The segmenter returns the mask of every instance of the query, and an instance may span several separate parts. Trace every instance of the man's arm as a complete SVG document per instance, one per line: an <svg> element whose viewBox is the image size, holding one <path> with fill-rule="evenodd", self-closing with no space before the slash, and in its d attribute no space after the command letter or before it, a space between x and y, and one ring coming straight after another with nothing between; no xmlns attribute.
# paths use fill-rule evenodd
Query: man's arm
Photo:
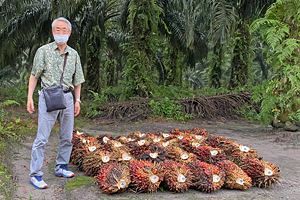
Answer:
<svg viewBox="0 0 300 200"><path fill-rule="evenodd" d="M35 111L34 107L33 94L38 81L38 80L35 76L31 75L30 75L28 87L27 105L27 111L31 114Z"/></svg>
<svg viewBox="0 0 300 200"><path fill-rule="evenodd" d="M80 106L81 100L80 102L81 88L81 84L74 86L74 92L75 100L74 111L75 117L79 115L80 113Z"/></svg>

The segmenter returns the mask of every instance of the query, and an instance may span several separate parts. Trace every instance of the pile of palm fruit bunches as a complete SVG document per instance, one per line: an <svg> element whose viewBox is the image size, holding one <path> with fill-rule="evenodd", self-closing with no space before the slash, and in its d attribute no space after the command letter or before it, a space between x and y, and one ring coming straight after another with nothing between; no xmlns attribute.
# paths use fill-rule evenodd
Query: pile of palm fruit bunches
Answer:
<svg viewBox="0 0 300 200"><path fill-rule="evenodd" d="M209 193L223 188L241 190L246 190L253 186L264 188L269 187L279 181L279 168L274 164L263 160L258 154L256 150L238 143L231 139L225 137L209 134L205 129L197 128L187 130L174 129L168 133L148 133L134 132L129 134L116 137L105 135L94 137L82 132L74 131L73 140L73 150L71 156L71 162L74 164L87 175L95 177L97 184L104 193L112 194L126 191L128 189L135 192L154 192L161 188L176 192L182 192L186 191L190 188Z"/></svg>

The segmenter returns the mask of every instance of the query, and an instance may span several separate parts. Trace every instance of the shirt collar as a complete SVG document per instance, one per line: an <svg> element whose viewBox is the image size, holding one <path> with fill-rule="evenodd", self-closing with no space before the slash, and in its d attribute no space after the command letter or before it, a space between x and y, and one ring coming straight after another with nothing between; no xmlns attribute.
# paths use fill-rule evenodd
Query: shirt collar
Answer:
<svg viewBox="0 0 300 200"><path fill-rule="evenodd" d="M55 42L51 42L53 43L50 43L52 49L54 50L58 50L58 47L56 43ZM69 53L69 48L70 48L67 44L67 47L65 49L64 54L67 53Z"/></svg>

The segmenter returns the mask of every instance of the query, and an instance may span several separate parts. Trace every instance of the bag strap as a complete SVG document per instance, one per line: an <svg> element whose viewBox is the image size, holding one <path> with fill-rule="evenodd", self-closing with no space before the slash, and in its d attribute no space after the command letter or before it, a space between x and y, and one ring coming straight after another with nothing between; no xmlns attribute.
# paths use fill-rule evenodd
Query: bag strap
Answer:
<svg viewBox="0 0 300 200"><path fill-rule="evenodd" d="M65 71L65 67L67 62L67 57L68 53L67 51L64 55L64 61L63 66L63 70L60 80L60 85L62 85L64 72Z"/></svg>

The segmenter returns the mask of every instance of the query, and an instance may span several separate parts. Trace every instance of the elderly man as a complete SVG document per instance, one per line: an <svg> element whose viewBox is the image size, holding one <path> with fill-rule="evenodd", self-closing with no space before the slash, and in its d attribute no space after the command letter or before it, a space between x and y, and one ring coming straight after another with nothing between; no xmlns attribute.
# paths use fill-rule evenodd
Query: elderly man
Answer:
<svg viewBox="0 0 300 200"><path fill-rule="evenodd" d="M44 159L45 144L47 144L50 133L57 119L59 120L60 126L60 131L58 153L56 159L55 176L70 178L74 176L74 173L68 170L68 165L72 148L72 142L71 144L74 121L74 117L80 114L80 103L81 83L85 82L79 55L74 49L67 45L67 42L71 33L71 23L66 19L61 17L54 20L52 24L52 33L55 41L40 47L37 51L33 62L33 66L29 82L28 90L27 111L32 114L35 111L33 99L33 95L38 79L41 78L41 85L43 89L55 85L63 85L64 90L63 94L66 101L66 109L47 112L43 91L39 93L38 114L38 128L36 137L33 144L32 149L30 168L30 181L36 188L41 189L48 188L42 177L44 173L41 171ZM73 98L72 91L74 91L74 96ZM62 81L60 80L63 74Z"/></svg>

